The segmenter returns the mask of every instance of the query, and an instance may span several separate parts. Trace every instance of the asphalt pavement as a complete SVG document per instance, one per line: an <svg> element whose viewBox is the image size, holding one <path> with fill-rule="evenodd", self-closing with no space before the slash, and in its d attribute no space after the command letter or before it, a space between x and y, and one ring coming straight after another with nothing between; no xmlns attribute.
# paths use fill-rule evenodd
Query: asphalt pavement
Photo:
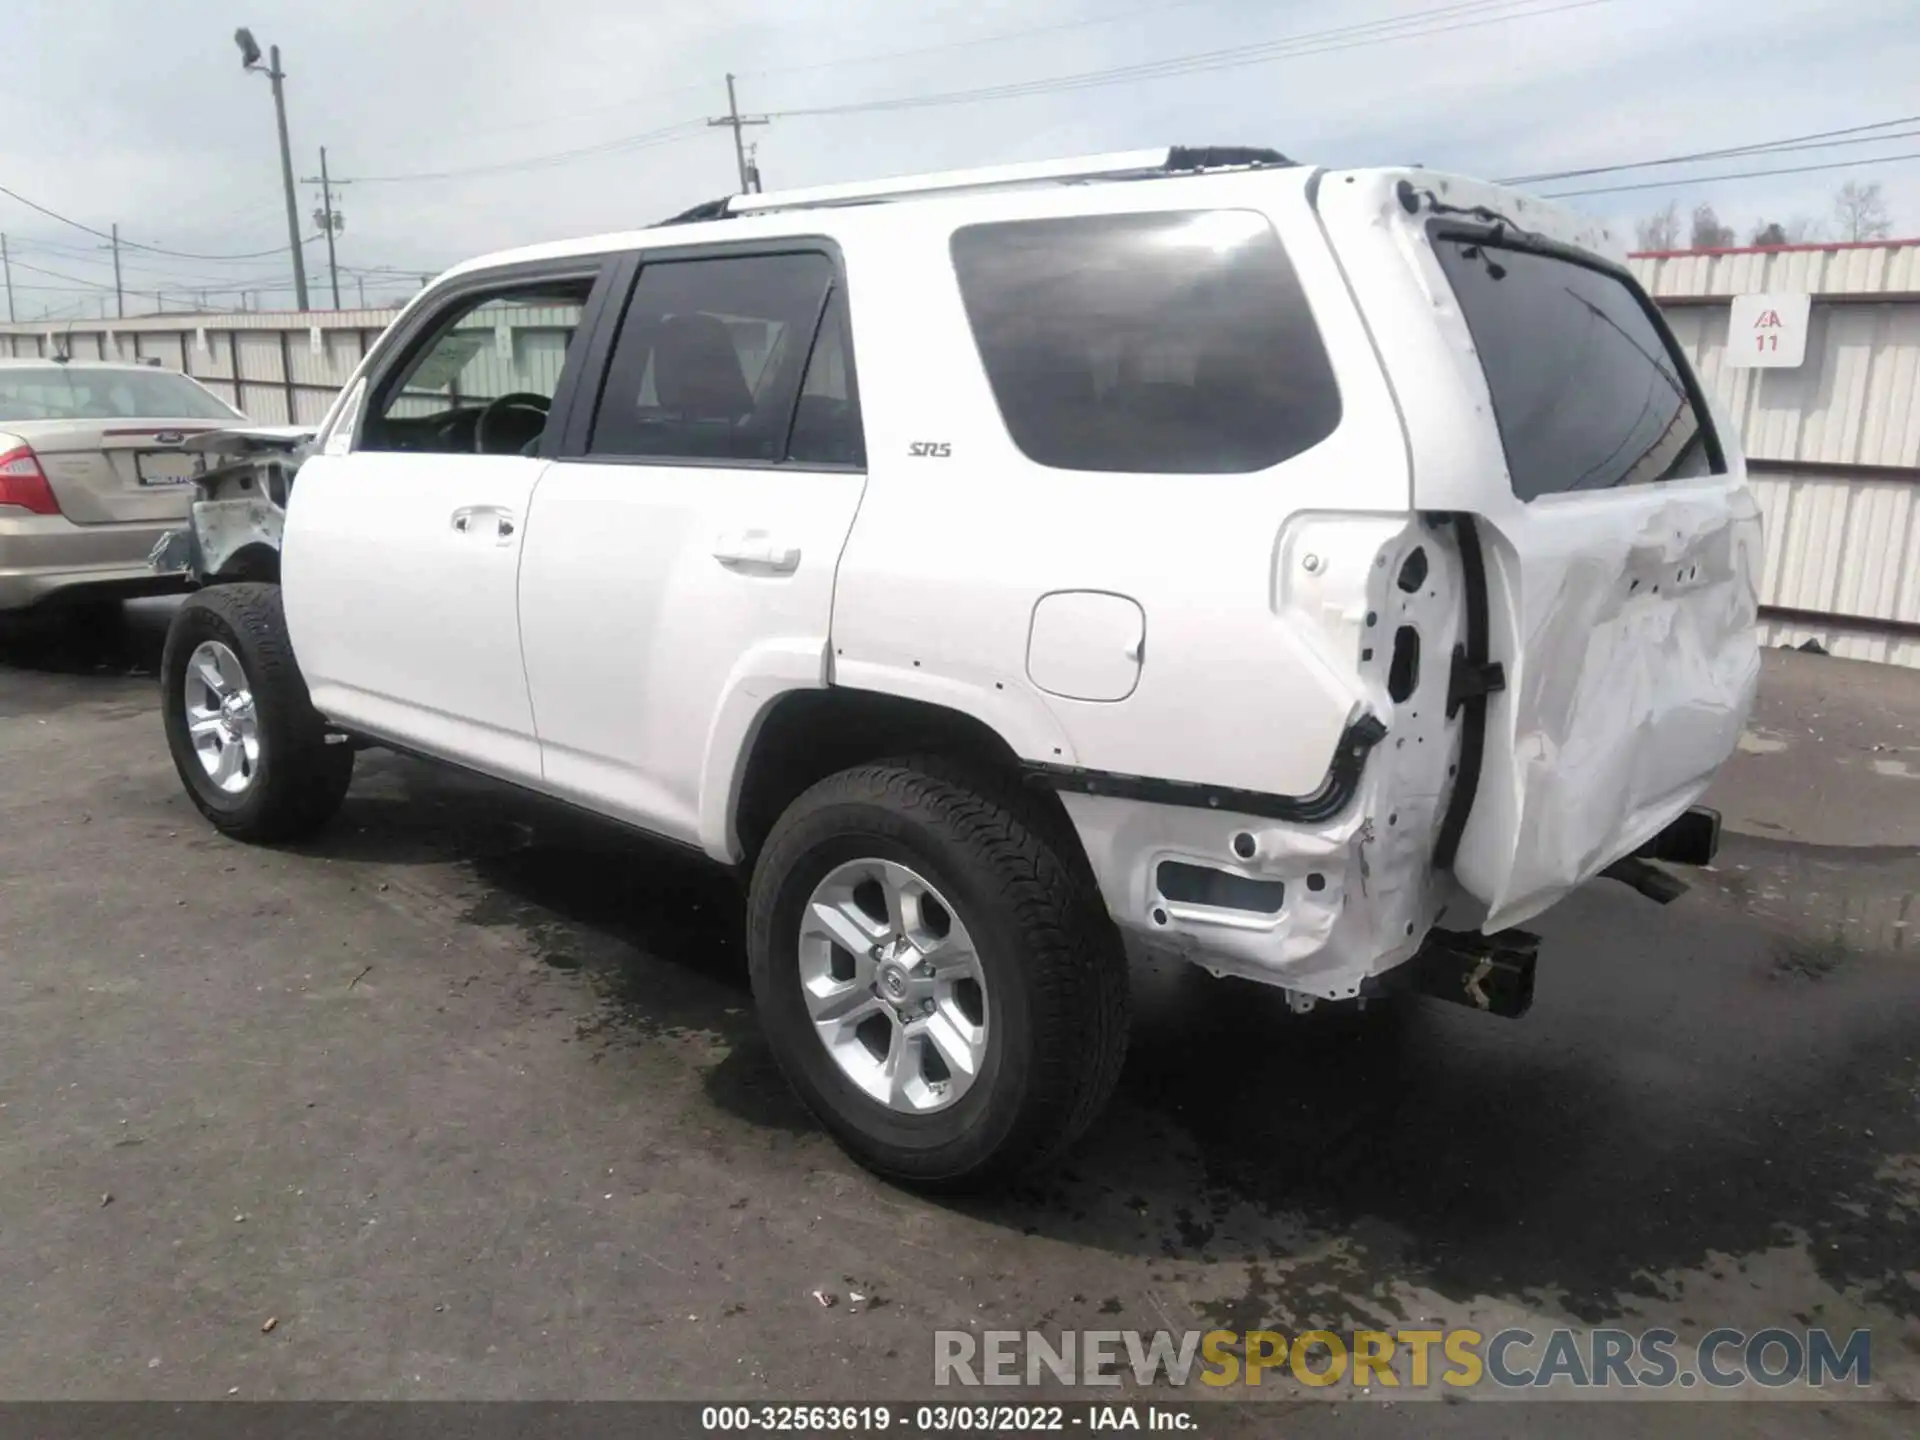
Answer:
<svg viewBox="0 0 1920 1440"><path fill-rule="evenodd" d="M929 1395L934 1330L1583 1326L1872 1328L1875 1394L1913 1400L1920 1384L1920 673L1770 652L1760 708L1716 795L1730 826L1718 865L1670 908L1598 881L1547 916L1536 1010L1510 1023L1439 1005L1293 1017L1277 994L1188 971L1139 969L1134 1044L1114 1107L1058 1173L997 1199L936 1202L879 1183L844 1159L789 1096L752 1021L735 882L679 854L417 762L369 752L337 825L301 848L251 849L217 837L185 800L159 730L153 672L166 606L139 605L118 633L9 638L0 663L0 1398L896 1398ZM1299 1406L1259 1415L1295 1434L1418 1412L1420 1431L1531 1433L1545 1411L1310 1389L1282 1378L1263 1393ZM1912 1434L1912 1411L1801 1391L1789 1402L1689 1409L1688 1432ZM1624 1435L1673 1428L1677 1406L1567 1406L1552 1428Z"/></svg>

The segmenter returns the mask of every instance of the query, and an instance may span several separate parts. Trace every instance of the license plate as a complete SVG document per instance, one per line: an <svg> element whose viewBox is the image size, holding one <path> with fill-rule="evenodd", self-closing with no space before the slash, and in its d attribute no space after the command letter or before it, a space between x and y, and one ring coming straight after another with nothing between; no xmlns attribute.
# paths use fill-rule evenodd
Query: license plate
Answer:
<svg viewBox="0 0 1920 1440"><path fill-rule="evenodd" d="M134 458L139 483L145 486L167 486L189 484L201 472L203 461L201 456L184 451L139 452Z"/></svg>

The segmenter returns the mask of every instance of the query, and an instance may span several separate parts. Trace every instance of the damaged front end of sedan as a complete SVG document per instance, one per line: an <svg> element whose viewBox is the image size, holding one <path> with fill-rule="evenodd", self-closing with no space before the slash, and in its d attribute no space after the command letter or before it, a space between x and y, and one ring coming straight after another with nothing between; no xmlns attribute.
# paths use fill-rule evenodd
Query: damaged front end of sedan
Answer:
<svg viewBox="0 0 1920 1440"><path fill-rule="evenodd" d="M158 575L185 576L197 585L243 580L278 582L285 508L296 472L311 450L315 429L302 426L261 426L213 431L186 439L185 448L206 455L206 467L193 481L197 491L187 526L164 534L149 554L148 564Z"/></svg>

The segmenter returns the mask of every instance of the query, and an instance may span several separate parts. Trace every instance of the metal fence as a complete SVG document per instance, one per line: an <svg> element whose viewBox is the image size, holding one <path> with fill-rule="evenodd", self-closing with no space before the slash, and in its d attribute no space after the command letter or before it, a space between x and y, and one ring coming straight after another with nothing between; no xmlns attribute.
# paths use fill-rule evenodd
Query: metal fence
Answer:
<svg viewBox="0 0 1920 1440"><path fill-rule="evenodd" d="M1920 240L1868 244L1639 256L1632 267L1664 309L1690 359L1740 431L1766 526L1766 562L1761 591L1766 642L1796 644L1812 639L1839 655L1920 667ZM1726 363L1731 299L1741 294L1804 294L1811 297L1805 359L1791 369L1744 369Z"/></svg>

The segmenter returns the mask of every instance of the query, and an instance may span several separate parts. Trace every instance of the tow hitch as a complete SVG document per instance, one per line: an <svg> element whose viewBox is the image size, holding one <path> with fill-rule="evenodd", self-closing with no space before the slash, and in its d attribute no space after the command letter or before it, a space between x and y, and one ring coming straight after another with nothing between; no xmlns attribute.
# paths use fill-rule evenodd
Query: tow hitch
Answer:
<svg viewBox="0 0 1920 1440"><path fill-rule="evenodd" d="M1604 876L1621 882L1657 903L1665 905L1685 894L1689 884L1650 863L1653 859L1676 865L1703 866L1710 864L1716 855L1720 837L1721 815L1710 808L1695 806L1686 811L1632 855L1618 861L1601 872Z"/></svg>
<svg viewBox="0 0 1920 1440"><path fill-rule="evenodd" d="M1504 1018L1519 1018L1531 1009L1539 936L1516 928L1490 935L1434 929L1411 962L1375 979L1376 993L1407 990Z"/></svg>
<svg viewBox="0 0 1920 1440"><path fill-rule="evenodd" d="M1533 999L1539 937L1527 931L1510 930L1491 935L1434 930L1416 960L1419 989L1428 996L1465 1005L1502 1018L1520 1018L1530 1009Z"/></svg>
<svg viewBox="0 0 1920 1440"><path fill-rule="evenodd" d="M1720 813L1704 806L1695 806L1688 809L1636 852L1636 858L1655 859L1674 864L1700 866L1711 864L1717 853L1721 830Z"/></svg>

